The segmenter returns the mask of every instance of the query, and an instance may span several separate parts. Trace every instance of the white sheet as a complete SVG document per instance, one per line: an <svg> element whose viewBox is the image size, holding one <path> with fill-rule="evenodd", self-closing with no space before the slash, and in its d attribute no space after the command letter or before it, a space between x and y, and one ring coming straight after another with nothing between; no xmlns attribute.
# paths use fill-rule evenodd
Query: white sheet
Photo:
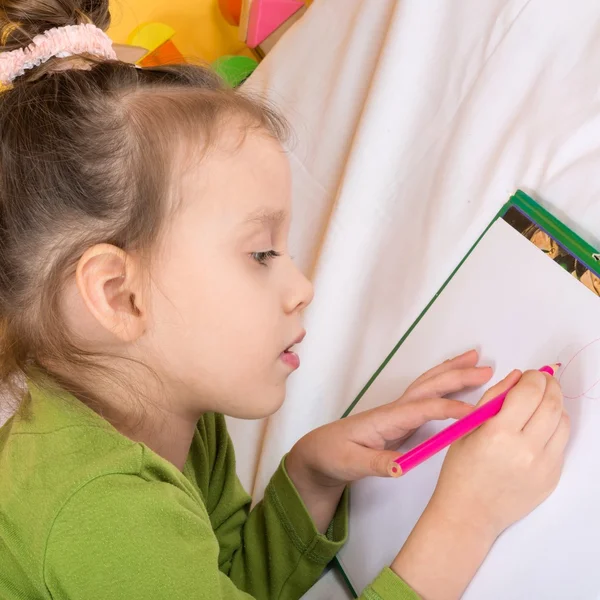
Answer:
<svg viewBox="0 0 600 600"><path fill-rule="evenodd" d="M339 416L501 204L518 186L530 193L596 245L600 239L600 4L594 0L316 0L303 19L286 34L248 83L280 106L296 130L298 142L290 153L294 177L295 215L291 244L300 264L315 280L316 298L305 316L308 335L301 348L302 368L290 378L286 406L268 422L263 440L261 424L230 423L244 481L258 498L284 452L305 432Z"/></svg>

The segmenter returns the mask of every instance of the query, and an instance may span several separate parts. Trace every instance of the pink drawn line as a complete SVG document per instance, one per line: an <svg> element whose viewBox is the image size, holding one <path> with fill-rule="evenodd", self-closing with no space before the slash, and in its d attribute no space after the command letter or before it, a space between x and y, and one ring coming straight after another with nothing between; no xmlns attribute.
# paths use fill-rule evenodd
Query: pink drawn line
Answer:
<svg viewBox="0 0 600 600"><path fill-rule="evenodd" d="M600 338L597 338L580 349L566 364L561 371L558 380L560 384L562 378L567 371L572 362L583 352L596 343L600 342ZM569 396L564 394L565 399L574 399L585 398L594 400L599 398L598 397L588 396L588 393L597 386L600 382L600 377L597 381L586 390L580 394L576 396Z"/></svg>

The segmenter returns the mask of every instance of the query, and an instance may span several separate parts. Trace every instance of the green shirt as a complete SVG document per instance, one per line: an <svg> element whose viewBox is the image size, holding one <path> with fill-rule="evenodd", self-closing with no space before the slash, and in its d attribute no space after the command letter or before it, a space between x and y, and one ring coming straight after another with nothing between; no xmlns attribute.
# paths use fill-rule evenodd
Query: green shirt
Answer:
<svg viewBox="0 0 600 600"><path fill-rule="evenodd" d="M4 600L88 600L297 599L316 581L347 536L347 493L343 499L326 535L319 534L282 464L266 489L264 500L250 512L250 500L236 476L234 452L222 415L206 414L200 419L183 473L144 445L126 438L92 410L68 394L50 393L30 384L30 396L0 431L0 597ZM418 597L387 568L363 595L364 600L414 600Z"/></svg>

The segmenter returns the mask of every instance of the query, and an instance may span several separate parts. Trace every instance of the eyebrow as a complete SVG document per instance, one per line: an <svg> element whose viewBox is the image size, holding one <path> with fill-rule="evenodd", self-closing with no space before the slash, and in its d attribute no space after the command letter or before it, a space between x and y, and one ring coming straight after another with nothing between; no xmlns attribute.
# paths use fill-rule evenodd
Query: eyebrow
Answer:
<svg viewBox="0 0 600 600"><path fill-rule="evenodd" d="M262 208L248 214L244 220L244 224L257 224L265 226L276 226L281 224L287 217L287 212L284 210L278 210L274 211L269 209Z"/></svg>

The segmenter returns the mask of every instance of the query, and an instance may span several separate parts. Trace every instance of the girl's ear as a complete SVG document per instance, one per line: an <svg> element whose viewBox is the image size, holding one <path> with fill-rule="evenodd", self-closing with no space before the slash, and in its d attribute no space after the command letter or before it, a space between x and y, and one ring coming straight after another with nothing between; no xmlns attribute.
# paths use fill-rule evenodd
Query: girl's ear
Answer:
<svg viewBox="0 0 600 600"><path fill-rule="evenodd" d="M127 342L135 341L145 332L147 319L143 295L143 284L139 259L131 256L121 249L109 244L98 244L88 249L78 261L76 273L76 285L86 307L96 320L108 331L122 341Z"/></svg>

